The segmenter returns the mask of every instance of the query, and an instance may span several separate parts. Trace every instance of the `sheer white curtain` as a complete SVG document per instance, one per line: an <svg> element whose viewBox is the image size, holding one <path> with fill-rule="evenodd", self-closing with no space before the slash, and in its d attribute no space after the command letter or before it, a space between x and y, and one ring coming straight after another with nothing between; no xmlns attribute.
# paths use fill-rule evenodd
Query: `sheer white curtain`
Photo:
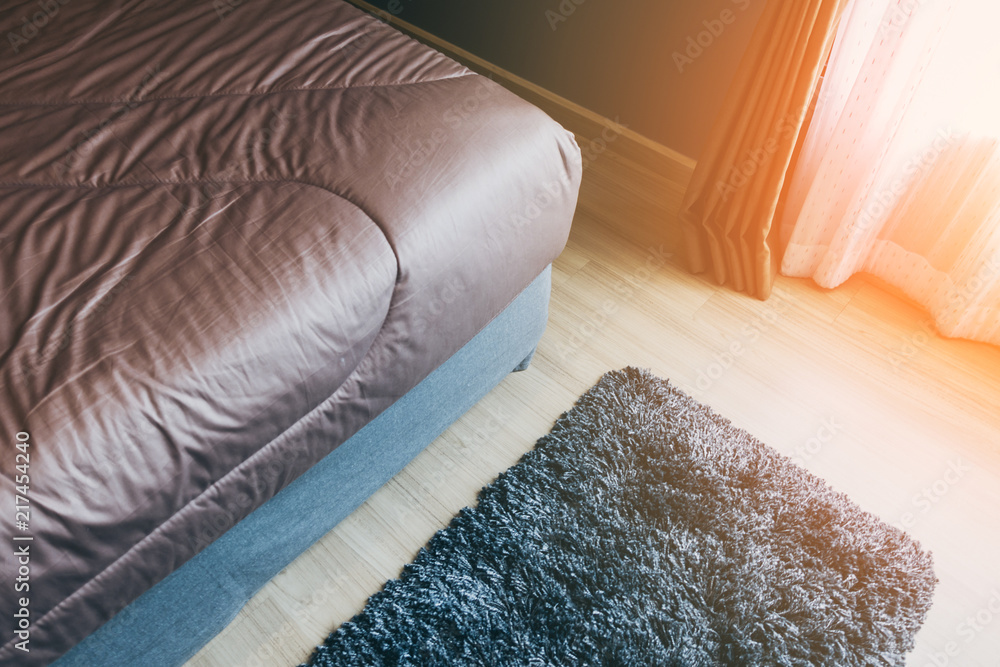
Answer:
<svg viewBox="0 0 1000 667"><path fill-rule="evenodd" d="M897 286L930 311L943 335L1000 343L1000 140L1000 3L971 0L854 0L844 12L815 109L788 186L779 230L785 248L780 272L788 276L811 277L823 287L836 287L856 272L870 272Z"/></svg>

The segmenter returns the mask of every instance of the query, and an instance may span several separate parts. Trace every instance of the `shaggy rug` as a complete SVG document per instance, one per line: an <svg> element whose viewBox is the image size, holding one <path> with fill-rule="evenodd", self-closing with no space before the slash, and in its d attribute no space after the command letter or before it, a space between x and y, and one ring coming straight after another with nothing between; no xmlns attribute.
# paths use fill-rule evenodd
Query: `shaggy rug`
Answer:
<svg viewBox="0 0 1000 667"><path fill-rule="evenodd" d="M464 509L356 616L333 633L314 653L309 665L531 666L748 665L808 666L901 665L930 606L935 582L930 555L903 533L864 512L843 495L661 379L631 368L606 374L521 461L480 492L477 507Z"/></svg>

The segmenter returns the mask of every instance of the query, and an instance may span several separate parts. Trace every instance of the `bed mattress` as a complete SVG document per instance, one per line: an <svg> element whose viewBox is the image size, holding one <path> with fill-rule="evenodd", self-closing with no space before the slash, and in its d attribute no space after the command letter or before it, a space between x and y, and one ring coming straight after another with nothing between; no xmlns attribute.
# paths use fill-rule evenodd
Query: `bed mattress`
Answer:
<svg viewBox="0 0 1000 667"><path fill-rule="evenodd" d="M54 660L360 429L470 340L559 254L567 238L579 184L581 160L572 136L534 107L341 0L117 2L47 0L3 5L0 26L11 30L0 78L0 505L4 507L0 663L34 665Z"/></svg>

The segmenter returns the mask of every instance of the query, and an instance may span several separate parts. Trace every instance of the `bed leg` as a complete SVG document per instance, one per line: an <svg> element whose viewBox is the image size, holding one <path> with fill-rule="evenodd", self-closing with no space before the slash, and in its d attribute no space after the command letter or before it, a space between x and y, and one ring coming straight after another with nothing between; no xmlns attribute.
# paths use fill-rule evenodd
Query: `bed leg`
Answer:
<svg viewBox="0 0 1000 667"><path fill-rule="evenodd" d="M537 348L533 348L531 352L513 369L513 372L520 372L526 370L529 366Z"/></svg>

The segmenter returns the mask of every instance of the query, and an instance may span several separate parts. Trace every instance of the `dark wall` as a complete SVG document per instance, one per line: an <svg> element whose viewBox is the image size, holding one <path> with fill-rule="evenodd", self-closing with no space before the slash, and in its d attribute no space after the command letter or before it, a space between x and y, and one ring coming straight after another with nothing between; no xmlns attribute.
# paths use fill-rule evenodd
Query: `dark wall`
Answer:
<svg viewBox="0 0 1000 667"><path fill-rule="evenodd" d="M766 0L373 0L374 4L482 58L604 116L615 119L634 130L691 157L697 159Z"/></svg>

